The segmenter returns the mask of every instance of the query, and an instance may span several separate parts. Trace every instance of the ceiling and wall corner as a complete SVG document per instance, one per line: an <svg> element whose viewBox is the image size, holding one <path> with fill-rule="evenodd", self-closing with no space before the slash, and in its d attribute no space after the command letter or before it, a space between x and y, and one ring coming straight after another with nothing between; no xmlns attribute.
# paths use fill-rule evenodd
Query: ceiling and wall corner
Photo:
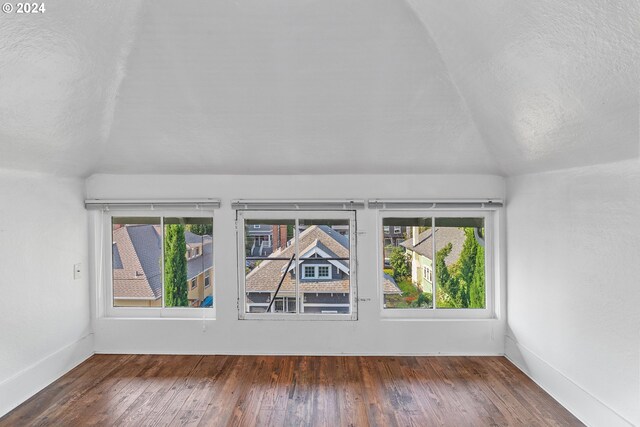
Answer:
<svg viewBox="0 0 640 427"><path fill-rule="evenodd" d="M453 80L458 86L485 142L490 146L504 175L513 175L623 160L638 157L638 111L640 68L640 4L633 0L606 2L591 0L512 2L501 0L474 2L465 1L407 0L428 29L440 51Z"/></svg>
<svg viewBox="0 0 640 427"><path fill-rule="evenodd" d="M190 5L173 2L92 2L70 1L49 5L45 15L3 15L0 21L0 167L88 176L94 173L317 174L478 173L513 175L638 157L638 129L639 5L634 0L541 2L398 0L317 1L249 0L241 2L207 2Z"/></svg>

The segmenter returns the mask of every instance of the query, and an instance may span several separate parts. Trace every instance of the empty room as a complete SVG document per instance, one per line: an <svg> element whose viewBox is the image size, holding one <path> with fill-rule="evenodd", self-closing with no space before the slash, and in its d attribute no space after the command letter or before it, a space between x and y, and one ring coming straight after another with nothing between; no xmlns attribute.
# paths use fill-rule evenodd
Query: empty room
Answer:
<svg viewBox="0 0 640 427"><path fill-rule="evenodd" d="M24 3L5 0L0 11L0 426L640 426L640 3L636 0L211 0L205 1L65 0Z"/></svg>

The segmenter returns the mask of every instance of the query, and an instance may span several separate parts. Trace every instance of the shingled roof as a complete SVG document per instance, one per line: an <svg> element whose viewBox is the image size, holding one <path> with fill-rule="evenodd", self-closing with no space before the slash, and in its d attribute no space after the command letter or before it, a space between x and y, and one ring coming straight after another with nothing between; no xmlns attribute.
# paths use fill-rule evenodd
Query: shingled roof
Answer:
<svg viewBox="0 0 640 427"><path fill-rule="evenodd" d="M448 266L454 263L459 259L466 237L463 229L458 227L435 227L436 241L436 252L441 251L450 241L452 244L452 251L445 259L445 264ZM433 260L432 228L423 232L418 235L418 243L414 246L412 238L403 241L400 245L408 249Z"/></svg>
<svg viewBox="0 0 640 427"><path fill-rule="evenodd" d="M114 298L130 298L156 300L162 296L162 273L161 269L162 245L160 225L126 225L113 231L113 276ZM188 279L195 277L204 271L212 267L212 238L208 236L200 236L185 230L185 239L188 245L203 243L203 255L187 261L187 271Z"/></svg>
<svg viewBox="0 0 640 427"><path fill-rule="evenodd" d="M318 248L332 257L343 258L349 258L349 241L347 237L342 235L326 225L312 225L299 234L299 245L302 255L312 252L314 248ZM274 292L288 263L286 260L273 260L265 259L256 268L246 275L246 292ZM300 291L314 293L349 293L349 278L328 280L300 281ZM290 274L286 274L279 295L295 293L295 278ZM268 258L289 258L294 254L295 246L292 239L286 248L281 249L271 254ZM385 277L384 284L384 294L402 293L395 284L392 279ZM349 269L349 261L334 261L340 263L344 268ZM314 259L306 257L302 259Z"/></svg>

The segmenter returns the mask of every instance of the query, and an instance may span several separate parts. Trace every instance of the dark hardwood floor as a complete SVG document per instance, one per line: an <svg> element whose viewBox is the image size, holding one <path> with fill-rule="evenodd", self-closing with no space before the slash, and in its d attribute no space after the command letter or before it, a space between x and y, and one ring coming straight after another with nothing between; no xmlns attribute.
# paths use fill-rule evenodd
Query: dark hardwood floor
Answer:
<svg viewBox="0 0 640 427"><path fill-rule="evenodd" d="M331 357L111 355L95 355L65 375L1 419L0 426L45 426L122 425L145 426L181 425L304 426L493 426L511 425L534 426L569 426L582 424L506 359L502 357Z"/></svg>

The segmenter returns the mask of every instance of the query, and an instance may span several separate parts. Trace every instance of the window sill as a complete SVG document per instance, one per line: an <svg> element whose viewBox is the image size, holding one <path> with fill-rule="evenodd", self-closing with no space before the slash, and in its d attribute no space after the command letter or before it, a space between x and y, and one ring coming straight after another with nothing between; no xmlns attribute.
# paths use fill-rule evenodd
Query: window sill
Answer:
<svg viewBox="0 0 640 427"><path fill-rule="evenodd" d="M497 316L493 315L489 316L459 317L461 316L425 316L411 315L409 313L402 315L389 315L383 314L379 317L381 321L390 321L392 322L397 321L404 322L408 321L411 322L415 321L422 322L483 322L491 321L491 322L500 320Z"/></svg>
<svg viewBox="0 0 640 427"><path fill-rule="evenodd" d="M131 315L113 316L106 315L98 318L99 321L152 321L156 322L173 321L199 322L206 321L204 322L216 321L216 317L184 317L172 316L174 317L164 316L160 317L156 316L129 316Z"/></svg>
<svg viewBox="0 0 640 427"><path fill-rule="evenodd" d="M249 320L272 321L290 321L294 322L303 321L358 321L356 313L350 314L275 314L253 313L245 313L239 315L239 320Z"/></svg>
<svg viewBox="0 0 640 427"><path fill-rule="evenodd" d="M171 308L119 307L109 307L101 318L116 319L120 319L124 318L129 319L166 319L207 320L216 318L216 313L215 309L209 308L188 307L178 308Z"/></svg>
<svg viewBox="0 0 640 427"><path fill-rule="evenodd" d="M438 309L416 308L386 309L382 308L379 313L381 319L386 320L475 320L495 320L497 317L493 311L487 308L483 309Z"/></svg>

